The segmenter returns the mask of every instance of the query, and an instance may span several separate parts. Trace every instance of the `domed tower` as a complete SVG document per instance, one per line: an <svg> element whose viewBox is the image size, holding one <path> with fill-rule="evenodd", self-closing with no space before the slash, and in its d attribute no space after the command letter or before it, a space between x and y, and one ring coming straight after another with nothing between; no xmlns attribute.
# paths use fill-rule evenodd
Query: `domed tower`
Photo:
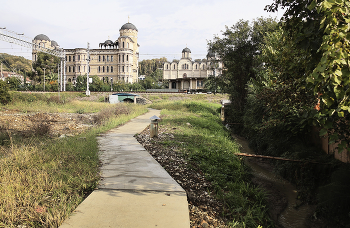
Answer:
<svg viewBox="0 0 350 228"><path fill-rule="evenodd" d="M51 41L48 36L47 36L43 34L39 34L34 38L32 42L40 47L46 47L44 48L54 49L54 47L52 47L52 45ZM32 50L32 61L36 61L37 59L37 50ZM56 41L55 43L57 44Z"/></svg>
<svg viewBox="0 0 350 228"><path fill-rule="evenodd" d="M191 50L190 49L186 47L186 49L185 47L182 51L182 58L192 59L191 58Z"/></svg>
<svg viewBox="0 0 350 228"><path fill-rule="evenodd" d="M119 79L129 83L137 82L138 76L138 71L139 49L139 44L137 43L137 39L138 31L135 25L128 22L121 27L119 31L120 31L120 36L118 39L118 44L119 52L118 57Z"/></svg>

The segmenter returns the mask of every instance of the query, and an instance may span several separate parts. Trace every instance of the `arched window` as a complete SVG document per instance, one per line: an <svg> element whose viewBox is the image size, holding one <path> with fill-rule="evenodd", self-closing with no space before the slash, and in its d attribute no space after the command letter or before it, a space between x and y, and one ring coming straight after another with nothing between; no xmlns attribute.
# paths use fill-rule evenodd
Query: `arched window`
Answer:
<svg viewBox="0 0 350 228"><path fill-rule="evenodd" d="M100 65L99 67L98 65L98 73L100 73L101 69Z"/></svg>
<svg viewBox="0 0 350 228"><path fill-rule="evenodd" d="M70 79L69 77L68 82L71 82L71 78Z"/></svg>
<svg viewBox="0 0 350 228"><path fill-rule="evenodd" d="M198 69L198 65L196 63L195 68L196 66L196 71Z"/></svg>
<svg viewBox="0 0 350 228"><path fill-rule="evenodd" d="M169 65L167 63L166 67L167 71L169 69Z"/></svg>
<svg viewBox="0 0 350 228"><path fill-rule="evenodd" d="M113 66L111 66L111 73L113 73Z"/></svg>
<svg viewBox="0 0 350 228"><path fill-rule="evenodd" d="M106 67L106 72L109 73L109 66Z"/></svg>
<svg viewBox="0 0 350 228"><path fill-rule="evenodd" d="M176 64L174 64L174 69L176 69Z"/></svg>

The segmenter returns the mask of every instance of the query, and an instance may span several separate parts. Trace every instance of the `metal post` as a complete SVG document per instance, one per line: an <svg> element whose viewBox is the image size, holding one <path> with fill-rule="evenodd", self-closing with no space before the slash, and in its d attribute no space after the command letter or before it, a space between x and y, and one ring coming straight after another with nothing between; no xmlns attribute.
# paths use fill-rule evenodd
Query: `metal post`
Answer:
<svg viewBox="0 0 350 228"><path fill-rule="evenodd" d="M62 84L63 70L63 61L64 61L61 57L61 62L60 66L61 64L60 78L59 83L60 87L59 90L62 91Z"/></svg>
<svg viewBox="0 0 350 228"><path fill-rule="evenodd" d="M89 49L89 43L87 43L87 60L86 58L87 62L87 84L86 95L89 96L90 96L89 85L89 64L90 60Z"/></svg>
<svg viewBox="0 0 350 228"><path fill-rule="evenodd" d="M45 93L45 72L46 68L42 68L44 69L44 89L43 89Z"/></svg>
<svg viewBox="0 0 350 228"><path fill-rule="evenodd" d="M65 91L65 85L66 71L66 62L64 58L63 76L63 78L61 78L61 84L62 82L61 87L61 91ZM63 86L63 90L62 88Z"/></svg>

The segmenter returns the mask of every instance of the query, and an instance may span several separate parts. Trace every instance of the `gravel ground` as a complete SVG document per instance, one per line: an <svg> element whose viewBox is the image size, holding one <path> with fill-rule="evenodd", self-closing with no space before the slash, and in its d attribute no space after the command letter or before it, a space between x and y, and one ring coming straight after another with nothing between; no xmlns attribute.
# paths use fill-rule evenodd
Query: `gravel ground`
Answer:
<svg viewBox="0 0 350 228"><path fill-rule="evenodd" d="M158 138L150 138L149 128L146 128L142 133L137 134L136 138L153 157L173 178L182 188L186 191L189 205L190 219L191 228L208 228L206 227L215 228L219 228L230 227L226 225L227 221L220 215L223 210L223 203L217 200L209 194L212 188L211 183L207 181L199 169L189 167L196 167L196 164L188 164L184 159L179 149L175 147L171 148L166 148L158 143L166 139L170 139L174 138L171 132L172 129L164 129L166 128L159 129Z"/></svg>

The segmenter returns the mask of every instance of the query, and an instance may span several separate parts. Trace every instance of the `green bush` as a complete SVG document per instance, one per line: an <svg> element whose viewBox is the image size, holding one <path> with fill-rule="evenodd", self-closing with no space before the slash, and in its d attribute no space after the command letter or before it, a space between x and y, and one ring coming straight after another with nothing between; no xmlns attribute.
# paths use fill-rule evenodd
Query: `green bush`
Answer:
<svg viewBox="0 0 350 228"><path fill-rule="evenodd" d="M7 83L1 80L0 81L0 102L1 104L5 104L9 103L12 99L12 98L9 92L7 91L9 91L9 87L8 87Z"/></svg>

